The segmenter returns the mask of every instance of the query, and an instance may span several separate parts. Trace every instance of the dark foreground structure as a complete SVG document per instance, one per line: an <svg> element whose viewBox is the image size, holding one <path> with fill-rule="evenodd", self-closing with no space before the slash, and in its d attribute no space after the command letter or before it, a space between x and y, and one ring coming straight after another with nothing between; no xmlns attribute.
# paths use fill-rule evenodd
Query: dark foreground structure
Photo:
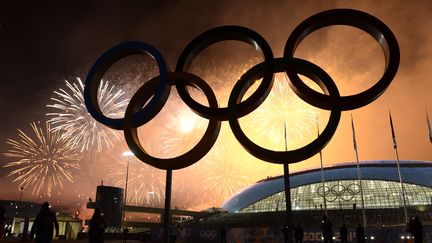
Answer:
<svg viewBox="0 0 432 243"><path fill-rule="evenodd" d="M186 222L176 227L178 238L193 242L221 242L223 235L231 242L283 242L282 228L285 221L285 212L284 178L281 176L265 179L244 189L225 202L221 213L202 220ZM293 217L292 221L295 226L300 223L304 228L304 242L320 242L322 237L320 228L321 220L327 209L327 214L333 223L334 237L337 243L339 239L339 229L344 222L348 228L348 242L356 242L356 226L362 222L362 203L356 163L347 163L324 168L324 188L320 168L291 174L290 177ZM370 161L361 163L362 186L367 224L365 231L367 242L408 242L413 239L406 229L401 188L396 161ZM432 185L432 163L427 161L400 161L401 173L404 185L408 213L409 217L419 216L425 227L425 240L432 239ZM154 234L156 238L159 231L155 230Z"/></svg>
<svg viewBox="0 0 432 243"><path fill-rule="evenodd" d="M176 242L230 242L283 242L284 238L282 229L285 224L285 209L284 180L283 176L263 179L232 196L219 208L215 208L202 212L195 212L184 210L171 210L171 235L176 238ZM290 174L293 226L300 224L304 229L304 242L322 242L322 236L320 227L323 216L326 212L333 224L334 239L339 242L339 228L345 223L348 228L348 242L357 242L356 235L356 228L358 224L363 224L360 184L356 163L347 163L327 167L323 169L324 181L324 187L320 168ZM360 164L365 212L367 221L365 232L368 242L410 242L413 238L406 230L406 226L400 181L396 161L367 161ZM405 192L407 208L409 217L418 216L424 225L425 240L432 240L432 162L424 161L401 161L400 166ZM163 234L161 222L128 222L124 225L134 228L147 228L147 235L139 236L143 242L156 242L161 239ZM125 205L125 210L129 212L151 213L162 215L163 209ZM184 220L180 222L174 218L184 216Z"/></svg>

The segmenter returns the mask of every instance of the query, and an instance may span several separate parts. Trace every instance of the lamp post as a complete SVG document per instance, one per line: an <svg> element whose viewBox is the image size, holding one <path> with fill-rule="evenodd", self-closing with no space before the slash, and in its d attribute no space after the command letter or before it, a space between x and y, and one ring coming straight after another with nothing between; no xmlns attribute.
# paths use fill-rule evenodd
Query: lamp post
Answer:
<svg viewBox="0 0 432 243"><path fill-rule="evenodd" d="M284 180L285 192L286 218L285 224L283 230L284 230L285 242L287 243L291 243L293 242L292 231L292 213L291 202L290 185L289 170L289 166L288 162L283 164L284 170ZM284 121L284 135L285 147L285 151L288 151L287 137L286 128L286 124Z"/></svg>
<svg viewBox="0 0 432 243"><path fill-rule="evenodd" d="M320 161L321 175L321 179L323 191L323 202L325 215L327 215L328 217L327 211L326 196L325 179L323 167L323 161L322 150L320 150L319 153ZM316 118L317 130L317 137L319 137L320 133L319 125L318 121L318 117Z"/></svg>
<svg viewBox="0 0 432 243"><path fill-rule="evenodd" d="M123 207L122 224L122 228L125 228L125 209L127 198L128 179L128 174L130 159L134 154L133 153L129 151L124 151L122 155L125 157L127 157L126 177L125 185L124 198Z"/></svg>
<svg viewBox="0 0 432 243"><path fill-rule="evenodd" d="M22 201L22 197L23 191L25 188L24 187L20 187L20 196L19 201L21 202Z"/></svg>

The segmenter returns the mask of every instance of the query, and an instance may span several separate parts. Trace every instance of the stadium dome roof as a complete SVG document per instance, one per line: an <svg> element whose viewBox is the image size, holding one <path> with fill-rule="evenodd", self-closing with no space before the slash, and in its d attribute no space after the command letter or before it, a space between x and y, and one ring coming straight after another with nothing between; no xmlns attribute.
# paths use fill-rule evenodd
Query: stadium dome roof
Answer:
<svg viewBox="0 0 432 243"><path fill-rule="evenodd" d="M232 212L238 211L255 202L279 192L284 191L284 180L282 175L277 177L271 177L257 182L257 183L245 188L223 203L222 208ZM400 162L400 169L404 183L417 185L432 188L432 161L409 161L405 160ZM399 182L399 178L398 174L396 161L379 161L361 161L360 164L361 175L363 180L375 180ZM326 182L342 180L358 180L357 165L354 161L350 163L343 163L328 167L324 167L324 176ZM321 182L321 172L320 168L317 168L290 174L290 181L291 189L302 186Z"/></svg>

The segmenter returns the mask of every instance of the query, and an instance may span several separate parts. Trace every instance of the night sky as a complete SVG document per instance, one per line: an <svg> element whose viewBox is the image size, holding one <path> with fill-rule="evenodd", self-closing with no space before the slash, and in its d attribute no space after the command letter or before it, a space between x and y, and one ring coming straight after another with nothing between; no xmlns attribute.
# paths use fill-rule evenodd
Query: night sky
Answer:
<svg viewBox="0 0 432 243"><path fill-rule="evenodd" d="M275 57L281 57L286 40L293 29L304 19L318 12L335 8L351 8L367 12L382 20L394 33L399 42L401 53L401 63L395 79L388 89L378 100L366 107L344 113L334 138L324 150L324 157L328 164L355 160L352 146L350 114L355 117L360 160L395 160L388 118L388 110L392 112L401 160L432 160L432 145L428 138L425 107L432 118L432 85L430 72L432 65L432 2L428 1L51 1L1 1L0 6L0 104L1 110L0 153L8 151L7 138L17 139L17 129L30 131L29 123L33 121L46 121L47 106L54 91L64 86L64 80L75 81L77 76L84 80L92 64L105 50L124 41L145 41L158 48L167 60L168 65L172 68L184 47L197 35L213 27L230 24L248 27L261 34L271 46ZM322 67L332 76L343 95L353 94L369 87L381 76L383 67L383 56L377 44L365 33L346 27L331 27L313 34L302 43L296 56L312 61ZM0 199L18 199L18 185L7 176L9 169L1 167L12 160L0 154L0 182L10 186L9 190L1 189ZM110 74L111 81L121 80L119 85L127 86L128 82L147 75L145 70L133 69L134 74L120 69ZM319 163L315 157L310 163L300 163L293 166L294 170L316 167ZM94 182L86 184L85 180L80 180L88 190L94 190ZM235 55L235 47L223 53ZM221 83L213 82L214 89ZM135 72L144 72L141 76ZM235 80L230 81L230 88Z"/></svg>

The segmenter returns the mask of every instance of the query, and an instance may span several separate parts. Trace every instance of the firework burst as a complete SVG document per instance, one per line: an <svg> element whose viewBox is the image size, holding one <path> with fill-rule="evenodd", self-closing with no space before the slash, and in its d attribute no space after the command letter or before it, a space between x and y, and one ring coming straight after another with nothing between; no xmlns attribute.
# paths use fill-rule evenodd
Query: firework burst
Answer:
<svg viewBox="0 0 432 243"><path fill-rule="evenodd" d="M241 124L245 127L245 131L251 133L250 137L269 149L284 149L284 123L286 123L288 145L291 147L299 147L304 144L307 137L315 130L316 120L320 113L318 109L306 103L297 96L290 88L285 78L280 78L276 77L274 83L272 90L267 98L262 105L258 107L255 111L240 120Z"/></svg>
<svg viewBox="0 0 432 243"><path fill-rule="evenodd" d="M176 171L173 175L173 187L172 196L173 204L181 208L196 208L204 205L208 206L211 200L213 206L221 203L233 194L249 184L266 177L281 174L283 170L280 165L263 162L249 154L236 140L227 122L224 121L217 141L210 152L199 161L190 167ZM316 118L319 114L318 110L305 103L292 92L286 80L278 77L269 96L259 108L247 116L240 119L243 129L248 136L257 141L260 145L270 149L284 150L284 121L287 125L288 141L291 148L297 145L309 134L315 135ZM138 129L141 144L149 154L161 158L171 158L183 154L196 145L201 138L209 121L197 115L181 101L174 90L161 112L149 123ZM139 163L139 167L130 167L128 187L128 202L143 205L148 205L150 201L160 203L163 197L165 181L165 173L144 164ZM124 186L126 169L119 171L117 166L109 176L111 182L118 186ZM205 96L192 90L193 98L202 104L206 103ZM228 93L229 86L218 87L219 93L225 95L217 99L225 100ZM253 92L257 88L252 86L249 92ZM127 168L125 164L119 168Z"/></svg>
<svg viewBox="0 0 432 243"><path fill-rule="evenodd" d="M216 162L210 162L209 160L205 167L204 165L205 174L204 178L202 182L204 188L213 200L219 201L228 199L232 195L244 187L253 182L249 173L250 168L244 163L238 163L240 160L232 159L228 161L220 160Z"/></svg>
<svg viewBox="0 0 432 243"><path fill-rule="evenodd" d="M135 159L131 159L129 163L128 180L127 203L129 204L153 206L160 206L161 203L164 197L165 179L165 172L150 166ZM126 161L122 161L125 163L117 163L116 165L107 175L108 181L116 186L124 188L126 183ZM118 168L125 168L121 169Z"/></svg>
<svg viewBox="0 0 432 243"><path fill-rule="evenodd" d="M84 85L81 79L77 78L77 83L71 83L65 80L66 88L53 92L57 96L50 99L56 103L47 106L57 111L46 114L51 117L48 122L52 124L53 130L57 131L62 130L65 137L67 137L70 145L75 148L79 148L80 152L94 150L99 152L106 148L112 148L115 141L119 141L121 137L118 131L109 128L104 125L97 122L88 112L85 105L83 95ZM111 118L118 118L123 116L128 100L123 98L125 92L121 90L115 91L115 86L110 84L106 81L102 81L99 86L98 91L98 101L101 111L107 116Z"/></svg>
<svg viewBox="0 0 432 243"><path fill-rule="evenodd" d="M200 117L192 112L188 107L184 109L180 109L174 112L175 114L170 118L165 127L162 131L160 136L162 144L162 150L164 155L168 157L173 157L178 156L185 153L194 147L202 137L208 123L205 119Z"/></svg>
<svg viewBox="0 0 432 243"><path fill-rule="evenodd" d="M8 167L15 168L8 175L14 178L13 182L19 182L19 187L32 188L32 194L38 196L44 190L46 190L46 195L50 197L53 189L58 186L63 189L65 182L73 182L73 171L80 168L78 162L82 156L71 150L65 137L61 135L59 131L53 131L48 123L45 124L45 131L35 123L33 122L30 124L33 131L34 135L28 135L23 131L18 129L19 140L8 139L6 143L13 147L3 154L8 157L16 159L16 161L7 163L4 167Z"/></svg>
<svg viewBox="0 0 432 243"><path fill-rule="evenodd" d="M276 174L280 174L280 166L275 164L267 163L255 158L242 148L240 144L236 141L227 123L222 128L223 137L216 144L214 149L200 162L201 176L199 183L210 200L214 202L218 205L243 188L266 176L272 176Z"/></svg>

